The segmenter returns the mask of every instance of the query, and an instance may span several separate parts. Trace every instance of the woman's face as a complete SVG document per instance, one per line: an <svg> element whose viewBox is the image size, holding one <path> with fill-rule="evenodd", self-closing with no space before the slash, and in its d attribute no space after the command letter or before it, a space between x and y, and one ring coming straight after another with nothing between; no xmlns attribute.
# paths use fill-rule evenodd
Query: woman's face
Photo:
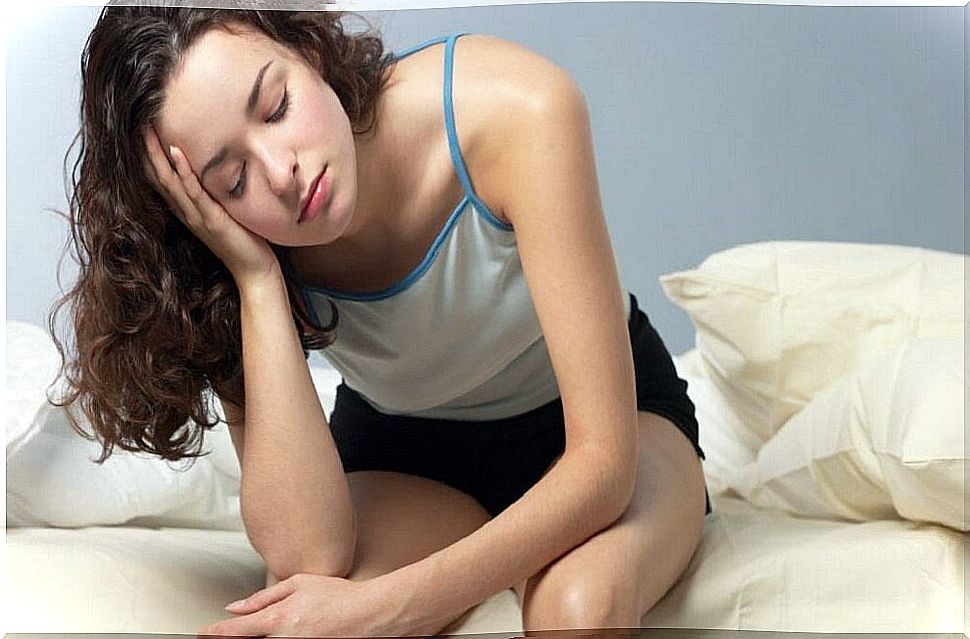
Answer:
<svg viewBox="0 0 970 639"><path fill-rule="evenodd" d="M161 116L155 127L164 149L174 143L184 154L206 191L240 224L273 243L284 246L306 246L330 243L342 234L351 221L357 197L355 144L349 119L334 92L301 57L260 33L243 27L237 36L215 28L200 37L190 48L166 88ZM313 194L311 187L325 169L327 187L320 213L312 220L300 222L302 207Z"/></svg>

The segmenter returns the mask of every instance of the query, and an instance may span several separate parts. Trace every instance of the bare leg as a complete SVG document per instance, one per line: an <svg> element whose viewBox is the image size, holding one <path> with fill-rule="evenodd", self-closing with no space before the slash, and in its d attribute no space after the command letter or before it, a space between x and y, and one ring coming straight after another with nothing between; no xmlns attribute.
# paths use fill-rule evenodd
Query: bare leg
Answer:
<svg viewBox="0 0 970 639"><path fill-rule="evenodd" d="M356 581L375 577L420 560L474 532L491 518L489 514L474 498L452 487L425 478L388 471L356 471L347 475L357 517L358 531L354 564L347 578ZM267 587L279 581L267 570L266 583ZM460 618L465 611L450 620L449 624Z"/></svg>

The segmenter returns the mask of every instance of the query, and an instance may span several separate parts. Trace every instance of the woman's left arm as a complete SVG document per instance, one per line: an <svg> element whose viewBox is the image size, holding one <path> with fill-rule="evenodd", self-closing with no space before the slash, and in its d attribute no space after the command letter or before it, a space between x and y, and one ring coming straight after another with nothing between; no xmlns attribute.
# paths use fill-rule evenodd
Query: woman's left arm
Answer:
<svg viewBox="0 0 970 639"><path fill-rule="evenodd" d="M637 424L634 372L627 320L614 257L600 201L589 118L584 97L566 73L553 66L547 73L529 78L527 95L492 135L496 155L488 171L496 171L480 182L489 186L489 194L478 193L499 204L513 226L521 262L552 361L563 402L566 437L565 452L551 470L521 498L475 532L424 559L377 578L387 589L387 602L404 618L401 626L427 629L522 581L618 519L630 503L636 478Z"/></svg>

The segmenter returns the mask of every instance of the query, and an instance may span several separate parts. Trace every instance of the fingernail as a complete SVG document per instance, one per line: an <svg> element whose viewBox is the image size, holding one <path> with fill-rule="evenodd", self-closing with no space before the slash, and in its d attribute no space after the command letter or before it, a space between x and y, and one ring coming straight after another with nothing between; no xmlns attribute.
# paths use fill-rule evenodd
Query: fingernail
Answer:
<svg viewBox="0 0 970 639"><path fill-rule="evenodd" d="M175 158L175 153L176 153L174 145L170 145L169 148L170 157L174 160Z"/></svg>
<svg viewBox="0 0 970 639"><path fill-rule="evenodd" d="M225 606L226 610L233 607L237 607L241 605L246 601L244 600L237 600Z"/></svg>

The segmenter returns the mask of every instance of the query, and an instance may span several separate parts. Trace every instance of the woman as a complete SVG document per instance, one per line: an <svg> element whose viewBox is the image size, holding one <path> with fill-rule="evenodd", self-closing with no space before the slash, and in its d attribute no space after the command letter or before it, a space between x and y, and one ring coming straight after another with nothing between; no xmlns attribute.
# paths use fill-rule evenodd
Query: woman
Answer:
<svg viewBox="0 0 970 639"><path fill-rule="evenodd" d="M170 460L198 455L207 421L206 390L220 398L242 468L241 505L247 535L268 566L267 588L227 607L234 617L206 626L203 634L373 636L435 633L499 590L514 587L527 629L633 627L685 570L701 536L706 505L694 408L664 346L633 297L621 290L598 193L589 121L582 94L562 68L520 46L487 35L459 34L434 38L397 54L386 54L376 33L347 34L336 12L298 13L108 6L91 34L82 61L82 147L70 210L82 275L63 303L72 302L77 350L68 371L74 394L106 447L148 451ZM320 406L304 359L308 348L319 348L344 377L330 421Z"/></svg>

